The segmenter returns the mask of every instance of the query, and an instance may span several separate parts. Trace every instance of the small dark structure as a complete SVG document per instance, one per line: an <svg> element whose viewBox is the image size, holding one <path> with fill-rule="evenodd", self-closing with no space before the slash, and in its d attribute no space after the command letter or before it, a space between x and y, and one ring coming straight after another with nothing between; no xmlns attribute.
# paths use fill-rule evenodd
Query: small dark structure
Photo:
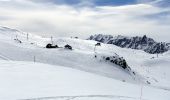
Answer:
<svg viewBox="0 0 170 100"><path fill-rule="evenodd" d="M58 48L58 45L54 45L53 47L53 45L49 43L49 44L46 45L46 48Z"/></svg>
<svg viewBox="0 0 170 100"><path fill-rule="evenodd" d="M72 47L71 46L67 44L67 45L64 46L66 50L67 49L72 50Z"/></svg>
<svg viewBox="0 0 170 100"><path fill-rule="evenodd" d="M78 37L75 37L75 39L78 39Z"/></svg>
<svg viewBox="0 0 170 100"><path fill-rule="evenodd" d="M99 43L95 44L95 46L101 46L101 43L97 42Z"/></svg>
<svg viewBox="0 0 170 100"><path fill-rule="evenodd" d="M96 51L96 47L99 46L101 46L101 43L97 42L99 43L96 43L94 49L94 53Z"/></svg>
<svg viewBox="0 0 170 100"><path fill-rule="evenodd" d="M109 59L110 61L110 57L106 57L107 62Z"/></svg>

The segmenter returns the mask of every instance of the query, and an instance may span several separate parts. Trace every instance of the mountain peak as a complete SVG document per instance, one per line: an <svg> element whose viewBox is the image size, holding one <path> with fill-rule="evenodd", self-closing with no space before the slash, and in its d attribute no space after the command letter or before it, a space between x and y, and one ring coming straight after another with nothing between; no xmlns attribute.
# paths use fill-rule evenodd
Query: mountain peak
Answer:
<svg viewBox="0 0 170 100"><path fill-rule="evenodd" d="M150 38L145 35L142 37L138 36L132 37L128 37L120 35L119 35L115 37L114 37L110 35L104 35L100 34L98 35L90 36L89 40L93 40L104 43L108 44L112 44L123 48L128 48L142 50L148 53L154 54L157 53L163 53L167 51L168 51L169 48L168 43L163 42L159 42L161 43L155 41L154 39Z"/></svg>

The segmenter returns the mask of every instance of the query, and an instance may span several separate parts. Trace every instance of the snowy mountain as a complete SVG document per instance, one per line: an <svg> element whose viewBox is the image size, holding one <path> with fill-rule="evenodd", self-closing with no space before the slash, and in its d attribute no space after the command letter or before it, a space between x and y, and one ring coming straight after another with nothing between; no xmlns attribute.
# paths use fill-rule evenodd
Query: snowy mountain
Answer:
<svg viewBox="0 0 170 100"><path fill-rule="evenodd" d="M163 53L167 51L168 51L169 47L169 44L164 42L157 42L151 38L149 38L145 35L142 37L137 37L139 36L133 37L127 37L119 35L119 36L114 37L110 35L106 35L98 34L99 35L95 35L89 36L91 37L87 39L89 40L93 40L104 43L108 44L112 44L123 48L129 48L133 49L144 50L145 52L153 54L158 53Z"/></svg>
<svg viewBox="0 0 170 100"><path fill-rule="evenodd" d="M170 96L170 72L169 74L170 66L170 50L158 56L154 54L145 53L144 51L140 50L134 50L126 48L122 48L114 45L106 44L101 43L100 47L95 45L99 42L95 41L71 38L59 38L61 37L46 38L28 33L22 32L17 30L4 27L0 27L0 96L0 100L14 100L18 99L37 100L70 100L68 99L77 100L131 100L138 99L142 98L142 100L169 100ZM58 45L58 48L53 48L49 49L44 47L50 43L53 45ZM64 48L67 43L74 49L70 50Z"/></svg>

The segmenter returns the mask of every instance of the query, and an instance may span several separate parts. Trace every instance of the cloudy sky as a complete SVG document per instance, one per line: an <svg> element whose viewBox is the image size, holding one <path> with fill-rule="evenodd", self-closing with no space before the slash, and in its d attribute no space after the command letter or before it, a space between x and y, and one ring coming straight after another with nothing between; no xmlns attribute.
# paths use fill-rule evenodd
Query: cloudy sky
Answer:
<svg viewBox="0 0 170 100"><path fill-rule="evenodd" d="M58 36L77 36L85 38L92 34L97 34L97 33L117 35L118 34L129 36L134 36L138 35L141 36L145 34L151 36L159 41L166 41L170 42L170 0L0 0L0 26L5 26L18 29L26 32L38 34L45 36L49 35Z"/></svg>

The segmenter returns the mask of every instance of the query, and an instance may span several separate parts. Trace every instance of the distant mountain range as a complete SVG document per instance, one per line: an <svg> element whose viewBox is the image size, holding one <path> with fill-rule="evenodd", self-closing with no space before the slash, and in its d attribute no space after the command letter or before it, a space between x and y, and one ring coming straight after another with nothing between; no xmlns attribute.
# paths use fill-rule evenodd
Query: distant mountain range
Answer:
<svg viewBox="0 0 170 100"><path fill-rule="evenodd" d="M123 48L128 48L142 50L148 53L153 54L159 53L163 53L169 50L170 48L170 43L161 42L157 42L153 39L148 37L145 35L142 37L137 36L135 37L128 37L119 35L114 37L112 35L108 35L96 34L97 35L93 35L88 38L88 40L93 40L104 43L108 44L112 44Z"/></svg>

